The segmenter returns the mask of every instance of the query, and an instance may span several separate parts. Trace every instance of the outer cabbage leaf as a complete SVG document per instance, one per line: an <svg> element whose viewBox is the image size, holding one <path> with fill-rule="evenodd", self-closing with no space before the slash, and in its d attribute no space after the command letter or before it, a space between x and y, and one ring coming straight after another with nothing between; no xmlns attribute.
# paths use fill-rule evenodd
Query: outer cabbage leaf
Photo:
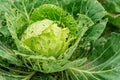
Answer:
<svg viewBox="0 0 120 80"><path fill-rule="evenodd" d="M119 13L120 11L120 0L104 0L106 1L102 1L104 2L102 3L104 7L108 12L113 13Z"/></svg>
<svg viewBox="0 0 120 80"><path fill-rule="evenodd" d="M6 48L6 44L5 46L4 44L0 42L0 79L3 80L19 80L23 79L27 80L31 78L33 74L34 75L36 73L31 70L28 70L23 64L23 63L18 57L16 53L7 47Z"/></svg>
<svg viewBox="0 0 120 80"><path fill-rule="evenodd" d="M93 27L92 25L91 27L86 33L84 37L85 41L85 44L87 44L92 41L94 41L100 37L105 28L107 21L107 19L101 19L106 15L106 11L105 10L100 3L96 0L81 0L80 5L81 3L79 12L82 14L84 14L88 16L94 23Z"/></svg>
<svg viewBox="0 0 120 80"><path fill-rule="evenodd" d="M119 28L120 28L120 21L119 23L120 19L120 0L106 0L102 3L104 7L108 13L107 16L109 19L109 23L110 23Z"/></svg>
<svg viewBox="0 0 120 80"><path fill-rule="evenodd" d="M96 0L64 0L60 1L60 6L61 4L63 8L69 12L71 12L74 16L75 17L79 18L76 16L79 14L83 14L89 17L95 22L99 21L100 20L104 17L106 13L105 14L105 10L100 3Z"/></svg>
<svg viewBox="0 0 120 80"><path fill-rule="evenodd" d="M98 39L93 45L94 45L90 53L88 53L93 55L89 57L88 56L88 61L84 66L80 67L74 67L69 69L68 74L70 74L71 78L74 80L116 80L114 79L118 80L120 79L119 75L120 73L119 68L120 70L120 62L119 64L120 58L120 50L119 46L120 48L119 42L120 44L120 35L115 33L112 33L107 39L103 38Z"/></svg>
<svg viewBox="0 0 120 80"><path fill-rule="evenodd" d="M110 23L117 27L118 28L120 28L120 14L115 15L113 14L108 13L107 17L109 18L109 23Z"/></svg>

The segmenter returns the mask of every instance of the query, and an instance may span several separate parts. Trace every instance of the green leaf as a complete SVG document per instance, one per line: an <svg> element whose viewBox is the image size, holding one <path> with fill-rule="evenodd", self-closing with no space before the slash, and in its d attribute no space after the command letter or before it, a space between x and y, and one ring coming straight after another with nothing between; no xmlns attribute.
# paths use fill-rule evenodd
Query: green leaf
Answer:
<svg viewBox="0 0 120 80"><path fill-rule="evenodd" d="M100 37L104 30L106 26L108 19L103 19L105 20L100 20L100 22L91 27L86 33L84 37L85 37L86 41L94 41Z"/></svg>
<svg viewBox="0 0 120 80"><path fill-rule="evenodd" d="M77 16L79 14L83 14L89 17L94 21L92 22L96 22L100 20L104 17L106 13L105 14L105 10L100 3L96 0L64 0L60 2L63 8L64 8L69 12L73 13L74 17L76 15Z"/></svg>
<svg viewBox="0 0 120 80"><path fill-rule="evenodd" d="M92 27L88 29L84 37L84 45L86 45L90 43L88 42L94 41L98 38L99 38L103 31L104 31L107 21L107 19L102 19L106 14L106 12L103 6L96 0L73 0L67 1L69 0L64 0L60 2L63 8L74 15L75 18L79 20L79 14L83 14L87 16L93 21L94 25L92 26L90 26ZM83 42L82 43L83 45Z"/></svg>
<svg viewBox="0 0 120 80"><path fill-rule="evenodd" d="M113 15L109 13L107 16L109 19L109 23L110 23L117 27L118 28L120 28L120 21L119 23L120 19L120 14L116 15Z"/></svg>
<svg viewBox="0 0 120 80"><path fill-rule="evenodd" d="M81 0L81 4L80 11L81 14L84 14L91 18L94 22L96 22L100 20L104 17L106 13L105 14L105 10L100 3L96 0Z"/></svg>
<svg viewBox="0 0 120 80"><path fill-rule="evenodd" d="M49 74L37 73L30 79L33 80L56 80L58 79L54 79L56 78L54 77Z"/></svg>
<svg viewBox="0 0 120 80"><path fill-rule="evenodd" d="M22 62L16 58L15 53L14 53L0 42L0 57L9 61L9 62L13 64L20 65L22 64Z"/></svg>
<svg viewBox="0 0 120 80"><path fill-rule="evenodd" d="M119 23L120 19L120 0L105 0L103 4L104 7L108 13L107 16L109 19L109 23L110 23L119 28L120 28L120 21Z"/></svg>
<svg viewBox="0 0 120 80"><path fill-rule="evenodd" d="M17 57L17 53L16 55L12 50L8 49L5 45L0 42L0 75L1 79L6 80L19 80L23 79L28 80L36 73L34 71L33 73L30 69L29 71L25 66L24 67L22 61Z"/></svg>
<svg viewBox="0 0 120 80"><path fill-rule="evenodd" d="M78 37L74 45L69 48L66 52L65 54L64 52L65 56L64 54L64 59L70 59L71 57L76 55L77 54L74 55L74 52L77 48L79 43L86 32L94 23L93 22L90 18L84 15L80 14L79 13L79 17L77 21L78 21L78 25L79 33Z"/></svg>
<svg viewBox="0 0 120 80"><path fill-rule="evenodd" d="M74 78L72 79L78 80L82 79L83 80L102 80L100 79L105 80L114 80L114 79L118 80L120 79L119 75L120 73L119 68L120 70L120 62L119 64L120 58L120 50L119 46L120 48L119 42L120 44L120 35L115 33L112 33L107 39L103 38L98 39L94 45L92 51L90 53L92 54L89 58L87 63L83 66L78 68L73 67L71 68L70 69L68 73Z"/></svg>
<svg viewBox="0 0 120 80"><path fill-rule="evenodd" d="M71 61L72 60L60 59L56 59L53 57L45 57L41 55L35 55L37 56L33 55L25 55L27 54L22 55L21 53L17 52L16 53L16 54L21 55L23 62L27 68L33 70L44 73L51 73L63 71L70 68L71 67L76 67L80 66L85 63L87 59L85 58L78 59Z"/></svg>
<svg viewBox="0 0 120 80"><path fill-rule="evenodd" d="M105 0L103 3L104 8L109 12L112 13L119 13L120 11L120 0Z"/></svg>
<svg viewBox="0 0 120 80"><path fill-rule="evenodd" d="M0 26L0 33L2 33L5 37L10 36L10 32L8 30L6 26L2 26L1 28Z"/></svg>

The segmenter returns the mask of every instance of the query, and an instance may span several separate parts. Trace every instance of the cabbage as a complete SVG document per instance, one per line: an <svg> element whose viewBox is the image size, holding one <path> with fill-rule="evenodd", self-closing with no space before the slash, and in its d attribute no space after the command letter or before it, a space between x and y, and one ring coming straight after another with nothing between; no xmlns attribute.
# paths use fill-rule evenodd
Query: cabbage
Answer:
<svg viewBox="0 0 120 80"><path fill-rule="evenodd" d="M71 31L67 28L62 28L57 25L58 24L54 22L54 21L46 19L43 20L35 22L29 26L27 28L22 36L22 37L21 41L26 45L33 51L34 51L35 54L38 54L43 55L48 57L51 56L58 57L60 54L65 52L65 51L68 47L71 40L70 36L69 38L70 32Z"/></svg>

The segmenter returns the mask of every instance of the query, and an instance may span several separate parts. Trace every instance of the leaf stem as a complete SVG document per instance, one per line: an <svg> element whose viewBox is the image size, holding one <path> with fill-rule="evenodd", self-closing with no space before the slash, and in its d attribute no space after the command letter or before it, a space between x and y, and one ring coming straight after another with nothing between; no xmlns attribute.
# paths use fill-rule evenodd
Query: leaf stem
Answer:
<svg viewBox="0 0 120 80"><path fill-rule="evenodd" d="M21 80L30 80L31 78L36 72L32 72L32 73L23 79Z"/></svg>

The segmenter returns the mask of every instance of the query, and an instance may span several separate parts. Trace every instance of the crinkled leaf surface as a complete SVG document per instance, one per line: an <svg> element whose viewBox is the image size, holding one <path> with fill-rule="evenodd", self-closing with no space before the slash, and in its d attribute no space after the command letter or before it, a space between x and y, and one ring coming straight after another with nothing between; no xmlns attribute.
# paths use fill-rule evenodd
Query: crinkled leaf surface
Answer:
<svg viewBox="0 0 120 80"><path fill-rule="evenodd" d="M33 19L33 23L34 22L39 20L48 19L55 21L59 23L60 27L64 27L62 28L67 27L70 29L70 33L76 37L77 28L77 24L75 20L72 15L71 15L61 8L57 6L49 4L45 4L35 9L30 17L31 19L32 21Z"/></svg>

